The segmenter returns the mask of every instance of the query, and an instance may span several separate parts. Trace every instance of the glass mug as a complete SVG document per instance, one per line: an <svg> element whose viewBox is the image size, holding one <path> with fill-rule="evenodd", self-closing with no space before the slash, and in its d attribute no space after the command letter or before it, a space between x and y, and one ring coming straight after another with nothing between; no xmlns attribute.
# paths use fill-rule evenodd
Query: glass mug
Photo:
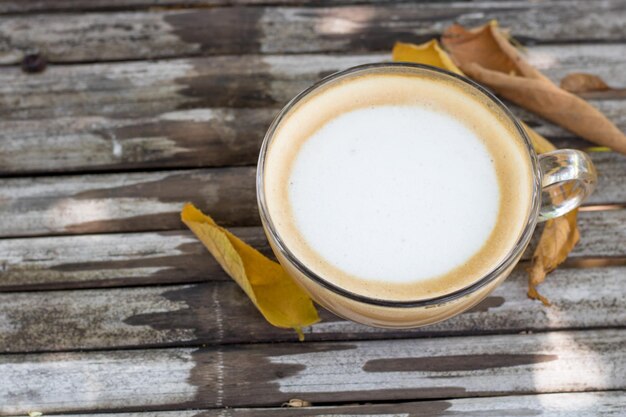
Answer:
<svg viewBox="0 0 626 417"><path fill-rule="evenodd" d="M340 317L371 326L393 328L412 328L439 322L461 313L476 305L498 286L511 272L527 247L537 223L563 215L580 205L593 191L597 178L595 168L588 154L575 150L563 149L539 155L535 152L529 139L521 125L501 101L480 85L464 77L431 66L403 63L384 63L363 65L330 75L298 95L283 108L269 128L261 148L257 173L257 197L263 227L275 255L285 270L316 302ZM266 154L278 126L295 104L320 87L357 73L379 72L389 68L400 66L411 71L444 77L450 77L469 86L476 93L484 95L499 107L515 126L520 139L529 155L534 175L531 208L522 233L505 258L490 272L466 287L438 297L413 301L400 301L370 298L345 290L313 272L290 252L277 233L267 209L264 188L264 174Z"/></svg>

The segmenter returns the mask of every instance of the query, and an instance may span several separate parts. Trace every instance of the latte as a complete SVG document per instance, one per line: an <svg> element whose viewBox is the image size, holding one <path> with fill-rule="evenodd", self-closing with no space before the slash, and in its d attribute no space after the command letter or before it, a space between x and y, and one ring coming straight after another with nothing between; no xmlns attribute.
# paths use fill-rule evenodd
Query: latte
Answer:
<svg viewBox="0 0 626 417"><path fill-rule="evenodd" d="M533 175L531 160L516 127L499 106L476 90L453 78L401 68L386 69L365 74L355 73L324 84L292 107L276 128L265 157L263 184L268 213L283 244L301 263L328 283L358 295L390 301L411 301L433 298L467 287L493 270L515 245L525 227L532 201Z"/></svg>

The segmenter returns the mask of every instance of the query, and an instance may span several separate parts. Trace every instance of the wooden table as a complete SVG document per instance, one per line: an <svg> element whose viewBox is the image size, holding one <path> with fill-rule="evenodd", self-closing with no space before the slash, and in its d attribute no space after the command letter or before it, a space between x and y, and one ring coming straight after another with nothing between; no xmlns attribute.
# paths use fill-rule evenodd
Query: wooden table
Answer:
<svg viewBox="0 0 626 417"><path fill-rule="evenodd" d="M527 298L524 265L478 307L444 323L409 331L386 331L349 323L322 312L323 322L306 329L306 342L298 343L294 332L269 327L178 218L183 201L191 201L262 251L269 252L259 224L254 191L255 164L262 136L276 110L296 93L324 75L361 63L388 60L394 40L424 42L455 21L475 26L495 17L528 47L529 60L555 81L572 71L594 72L615 86L626 86L626 6L623 0L602 1L410 2L344 0L312 6L301 0L25 0L0 2L0 143L0 392L0 415L23 415L31 410L64 415L107 412L110 417L197 416L411 415L428 416L626 416L626 157L610 152L591 153L600 174L598 189L579 216L582 239L565 266L552 274L541 290L554 304L549 308ZM561 146L586 149L592 145L514 106L519 116ZM622 92L595 94L590 100L625 130L626 101ZM312 408L280 408L281 404L295 398L312 402Z"/></svg>

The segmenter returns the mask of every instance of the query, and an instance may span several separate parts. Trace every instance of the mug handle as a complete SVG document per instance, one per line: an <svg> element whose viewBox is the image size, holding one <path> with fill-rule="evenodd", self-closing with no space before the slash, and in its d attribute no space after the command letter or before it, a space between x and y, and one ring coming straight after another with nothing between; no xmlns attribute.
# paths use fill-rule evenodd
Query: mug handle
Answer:
<svg viewBox="0 0 626 417"><path fill-rule="evenodd" d="M590 157L585 153L577 150L567 149L561 149L538 155L539 166L543 174L542 187L542 202L537 220L541 222L561 216L578 207L594 190L597 180L597 173Z"/></svg>

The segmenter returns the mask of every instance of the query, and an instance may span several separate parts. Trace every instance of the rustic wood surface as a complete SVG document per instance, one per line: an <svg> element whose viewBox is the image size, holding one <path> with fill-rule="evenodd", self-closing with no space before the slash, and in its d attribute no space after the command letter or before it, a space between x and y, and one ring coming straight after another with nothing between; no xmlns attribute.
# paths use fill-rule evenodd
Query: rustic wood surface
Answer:
<svg viewBox="0 0 626 417"><path fill-rule="evenodd" d="M110 10L173 9L196 7L229 6L270 5L283 5L292 6L296 5L313 6L324 6L366 3L373 4L408 3L412 0L369 0L365 2L361 0L52 0L21 0L17 2L12 0L0 0L0 13L18 13L40 11L57 11ZM564 2L567 5L575 5L574 1ZM467 1L476 1L474 0L459 0L458 4ZM452 0L433 0L442 1L452 2Z"/></svg>
<svg viewBox="0 0 626 417"><path fill-rule="evenodd" d="M626 405L626 396L624 391L608 391L604 392L567 393L490 397L395 403L391 404L373 404L292 408L284 406L280 408L245 408L148 412L91 414L61 414L60 417L234 417L312 416L339 417L397 417L485 417L506 416L529 417L595 417L600 415L608 417L618 417L623 415L623 410Z"/></svg>
<svg viewBox="0 0 626 417"><path fill-rule="evenodd" d="M298 343L226 346L214 348L188 348L9 355L0 357L0 371L5 377L0 382L0 411L6 414L24 413L28 409L44 409L50 412L81 410L100 410L275 405L293 398L305 398L313 403L384 400L408 400L416 397L429 399L530 393L617 390L626 387L626 330L613 329L516 335L498 335L386 341Z"/></svg>
<svg viewBox="0 0 626 417"><path fill-rule="evenodd" d="M309 4L326 5L330 3L340 4L358 3L360 0L266 0L55 0L51 1L47 0L0 0L0 13L18 13L40 11L66 11L89 10L127 10L163 7L182 8L192 6L200 7L217 6L268 4L277 5ZM378 2L393 1L395 0L375 0Z"/></svg>
<svg viewBox="0 0 626 417"><path fill-rule="evenodd" d="M604 0L599 8L595 2L577 1L559 1L531 2L523 0L502 2L437 2L427 3L341 6L312 8L308 7L225 7L171 10L99 13L62 13L45 15L7 16L0 19L0 63L9 64L20 62L26 54L36 51L42 54L51 62L70 62L167 58L185 56L223 54L332 52L389 50L395 41L424 41L439 34L443 28L455 22L471 25L483 24L487 17L498 19L501 24L512 29L518 39L531 42L626 41L626 10L621 0Z"/></svg>
<svg viewBox="0 0 626 417"><path fill-rule="evenodd" d="M626 6L622 0L474 1L330 0L0 0L0 416L19 416L34 410L66 417L395 416L622 416L626 403L626 157L600 148L513 105L514 113L559 146L589 150L600 174L597 191L578 215L582 239L565 264L539 288L553 303L548 307L526 297L526 269L538 234L511 277L478 306L448 321L415 330L382 330L351 323L320 310L322 322L305 329L306 342L298 343L294 332L269 326L179 219L181 204L190 200L252 245L271 256L259 222L254 188L256 160L265 130L280 107L301 90L330 73L362 63L388 61L394 41L422 41L437 35L453 21L474 26L495 18L526 46L527 59L557 83L570 72L599 74L616 90L583 95L621 128L626 131ZM303 408L280 407L293 398L313 403Z"/></svg>
<svg viewBox="0 0 626 417"><path fill-rule="evenodd" d="M66 65L52 65L36 77L24 73L18 68L7 67L1 77L0 111L4 119L87 115L96 111L97 115L124 116L140 114L145 116L187 107L253 107L283 104L301 90L324 75L359 64L390 60L390 50L380 53L356 54L326 54L214 56L201 58ZM625 62L624 51L626 47L623 43L609 44L590 44L529 46L526 52L530 62L539 68L556 82L569 73L591 71L603 77L616 86L626 85L626 76L620 68ZM50 106L61 98L63 106Z"/></svg>
<svg viewBox="0 0 626 417"><path fill-rule="evenodd" d="M208 256L202 244L187 230L176 231L132 233L116 233L0 240L0 252L6 255L0 269L0 291L15 291L70 288L85 288L209 281L229 279L212 257ZM580 211L579 224L582 235L582 243L574 248L569 259L626 259L623 243L626 241L626 209ZM272 256L261 227L239 227L231 229L234 233L265 254ZM530 259L534 246L533 242L524 255L523 260Z"/></svg>
<svg viewBox="0 0 626 417"><path fill-rule="evenodd" d="M54 66L36 77L20 73L20 69L9 69L0 75L0 138L8 143L0 152L0 174L108 170L237 165L255 163L264 131L282 104L323 75L364 63L389 60L390 53L351 55L310 55L226 56L152 62L148 61L64 66ZM626 72L618 70L626 65L626 44L548 45L528 47L529 60L557 82L570 72L593 72L618 85L626 85ZM512 107L517 114L541 133L565 146L586 147L571 134L517 107ZM604 98L591 101L621 127L626 128L625 102L605 94ZM62 106L53 105L61 100Z"/></svg>
<svg viewBox="0 0 626 417"><path fill-rule="evenodd" d="M5 317L5 323L0 328L0 352L30 352L84 349L136 348L140 347L283 341L297 341L296 333L272 327L263 320L236 284L227 281L187 285L161 286L73 291L55 291L28 293L0 293L0 317ZM305 329L306 341L353 339L357 340L488 333L511 333L586 328L601 328L621 326L626 322L626 289L623 284L626 266L615 267L559 269L542 288L542 293L550 299L552 306L546 307L526 297L527 276L523 268L519 267L507 281L480 304L464 314L438 324L414 330L382 330L349 322L322 311L322 322Z"/></svg>
<svg viewBox="0 0 626 417"><path fill-rule="evenodd" d="M222 224L232 226L260 225L255 192L255 167L229 167L188 170L177 170L152 172L12 178L0 179L0 236L7 237L109 232L132 232L152 230L169 230L181 228L179 210L185 202L190 201L210 212L213 218ZM626 156L610 152L600 152L590 154L599 172L599 181L595 192L585 204L589 205L626 204L626 171L624 167Z"/></svg>

